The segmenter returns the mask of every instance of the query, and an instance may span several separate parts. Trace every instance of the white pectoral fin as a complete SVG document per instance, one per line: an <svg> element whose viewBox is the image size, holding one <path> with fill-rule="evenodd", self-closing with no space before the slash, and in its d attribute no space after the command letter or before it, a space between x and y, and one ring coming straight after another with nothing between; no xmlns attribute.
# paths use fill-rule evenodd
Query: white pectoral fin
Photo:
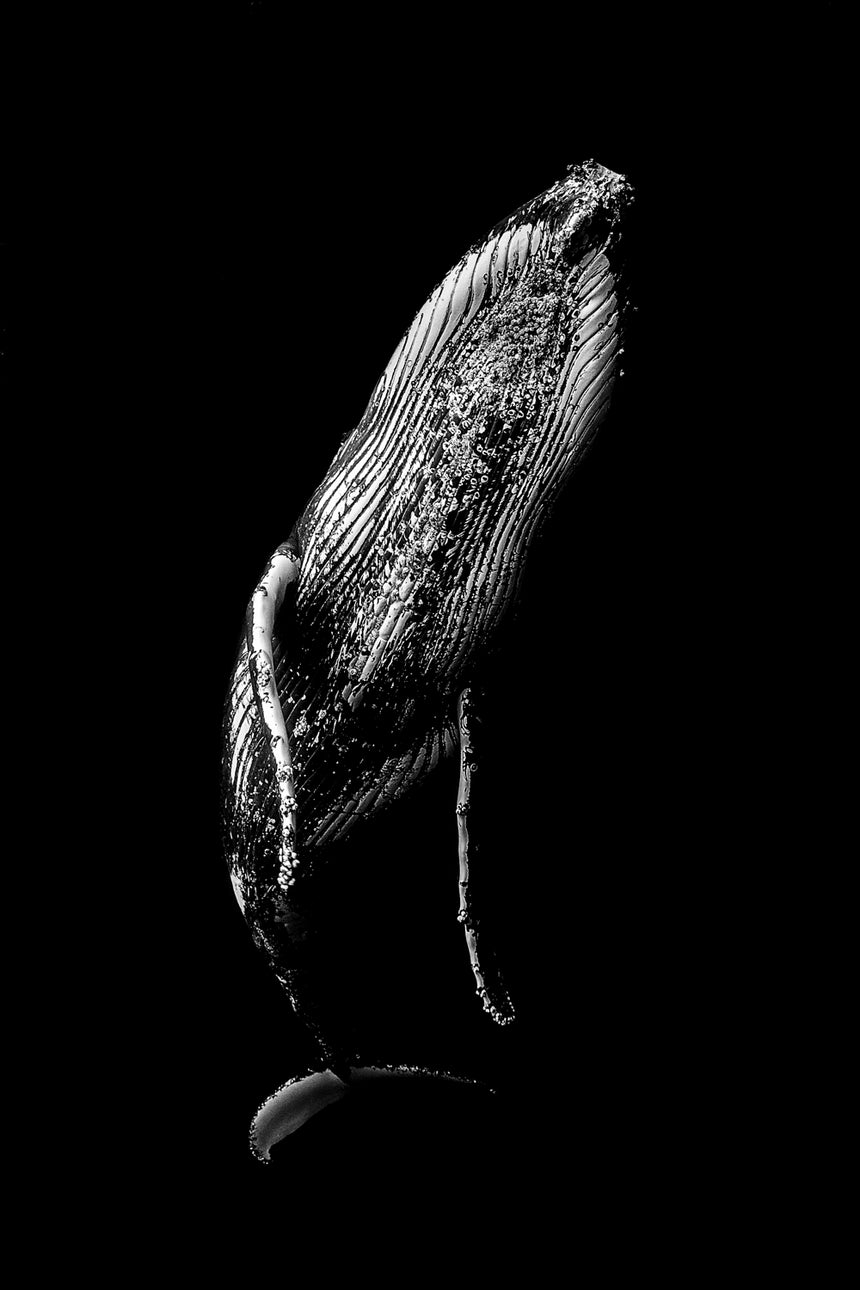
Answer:
<svg viewBox="0 0 860 1290"><path fill-rule="evenodd" d="M470 896L470 863L471 855L469 821L471 811L472 775L477 769L473 715L473 697L468 687L459 697L457 711L460 745L460 771L457 806L459 869L459 900L458 921L463 925L472 969L476 984L476 993L481 998L484 1008L499 1025L506 1025L515 1018L511 1000L500 979L491 984L480 963L478 951L478 927Z"/></svg>
<svg viewBox="0 0 860 1290"><path fill-rule="evenodd" d="M278 784L281 828L279 884L285 888L291 885L297 858L297 816L290 743L277 689L275 674L273 638L274 624L288 586L299 578L301 560L291 546L284 545L276 551L254 592L247 613L248 662L255 698L262 723L267 731Z"/></svg>

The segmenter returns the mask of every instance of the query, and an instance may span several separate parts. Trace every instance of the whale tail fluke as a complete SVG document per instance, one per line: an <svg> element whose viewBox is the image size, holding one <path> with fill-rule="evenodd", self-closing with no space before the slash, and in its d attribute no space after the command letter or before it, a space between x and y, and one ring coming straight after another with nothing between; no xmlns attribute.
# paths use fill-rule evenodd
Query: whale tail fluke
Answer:
<svg viewBox="0 0 860 1290"><path fill-rule="evenodd" d="M270 1162L271 1148L293 1133L320 1111L343 1098L352 1090L387 1080L419 1079L451 1083L494 1092L480 1081L469 1078L416 1066L391 1066L349 1067L342 1078L329 1069L296 1076L280 1087L259 1109L251 1125L250 1144L253 1154L262 1162Z"/></svg>

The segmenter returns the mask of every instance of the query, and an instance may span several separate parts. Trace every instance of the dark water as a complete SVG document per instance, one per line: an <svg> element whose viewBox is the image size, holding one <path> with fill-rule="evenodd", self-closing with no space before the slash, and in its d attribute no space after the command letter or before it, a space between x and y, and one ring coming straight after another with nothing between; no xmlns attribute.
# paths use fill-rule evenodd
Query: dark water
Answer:
<svg viewBox="0 0 860 1290"><path fill-rule="evenodd" d="M755 696L729 721L725 660L744 656L746 627L733 593L734 564L713 559L740 523L714 478L715 461L736 461L742 434L715 409L715 376L700 372L722 296L713 286L726 189L749 119L723 92L732 70L749 73L750 30L701 21L689 47L721 54L706 73L693 53L679 59L666 15L625 34L592 76L565 62L569 47L541 36L540 57L517 59L516 94L497 91L513 36L465 58L459 89L433 96L451 59L447 29L421 60L411 42L393 63L325 37L308 53L292 25L265 4L214 8L179 32L163 27L135 100L105 147L94 222L107 286L93 384L109 402L110 424L90 435L109 509L99 532L99 595L61 623L68 636L98 629L99 702L79 705L96 729L98 760L61 882L86 886L98 912L85 937L96 986L82 998L67 987L65 959L48 948L53 986L68 1004L68 1033L51 1036L51 1135L65 1144L64 1072L77 1067L97 1106L72 1167L97 1159L102 1191L150 1230L201 1231L204 1245L237 1245L252 1264L264 1243L300 1240L297 1215L325 1215L332 1234L357 1215L377 1249L399 1217L420 1215L435 1242L465 1231L475 1250L514 1244L575 1254L583 1243L638 1256L670 1249L709 1212L716 1230L733 1230L728 1199L754 1171L769 1095L755 1079L754 1056L781 973L769 957L769 990L748 990L761 855L739 823L735 761ZM384 819L350 838L324 881L328 983L351 1018L362 1061L424 1065L491 1082L497 1096L445 1086L378 1087L325 1110L259 1166L247 1148L248 1125L259 1103L315 1055L242 921L220 853L220 717L244 608L261 568L307 502L420 302L467 247L497 220L588 156L629 177L638 197L629 235L631 323L612 411L531 558L519 617L491 680L483 851L474 876L520 1017L503 1031L492 1026L477 1002L457 910L456 770L451 763ZM363 325L342 335L353 291L364 296ZM107 836L101 876L91 879L94 826ZM309 87L290 72L305 61L318 69Z"/></svg>

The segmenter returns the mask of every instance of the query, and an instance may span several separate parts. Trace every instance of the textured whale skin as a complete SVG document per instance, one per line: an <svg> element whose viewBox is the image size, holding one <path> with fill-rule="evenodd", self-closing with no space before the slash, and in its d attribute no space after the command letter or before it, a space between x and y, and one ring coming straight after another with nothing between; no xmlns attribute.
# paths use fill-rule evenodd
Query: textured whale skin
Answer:
<svg viewBox="0 0 860 1290"><path fill-rule="evenodd" d="M295 981L289 969L290 910L303 881L331 843L399 797L461 743L461 896L469 775L468 696L519 588L528 547L607 412L621 347L624 306L619 276L621 228L632 190L624 178L591 161L571 168L564 178L499 224L448 273L416 316L385 369L355 430L344 440L329 469L257 587L229 687L224 730L224 822L227 857L236 895L257 941L268 952L280 980L294 998Z"/></svg>

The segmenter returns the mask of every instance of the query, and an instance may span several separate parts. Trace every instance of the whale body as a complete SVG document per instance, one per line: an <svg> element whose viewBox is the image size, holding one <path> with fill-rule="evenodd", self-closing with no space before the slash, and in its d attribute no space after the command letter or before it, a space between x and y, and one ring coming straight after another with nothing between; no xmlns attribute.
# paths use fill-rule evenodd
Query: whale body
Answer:
<svg viewBox="0 0 860 1290"><path fill-rule="evenodd" d="M224 831L230 877L246 918L295 1004L297 979L290 958L291 915L304 881L335 841L407 792L464 741L469 694L517 596L530 544L606 414L618 368L625 312L621 267L622 227L633 193L626 179L596 163L587 161L500 223L452 268L419 311L379 379L358 427L344 439L325 476L263 574L247 611L246 628L231 678L224 722ZM465 759L459 815L467 817L469 756ZM502 1021L504 1008L489 1008Z"/></svg>

